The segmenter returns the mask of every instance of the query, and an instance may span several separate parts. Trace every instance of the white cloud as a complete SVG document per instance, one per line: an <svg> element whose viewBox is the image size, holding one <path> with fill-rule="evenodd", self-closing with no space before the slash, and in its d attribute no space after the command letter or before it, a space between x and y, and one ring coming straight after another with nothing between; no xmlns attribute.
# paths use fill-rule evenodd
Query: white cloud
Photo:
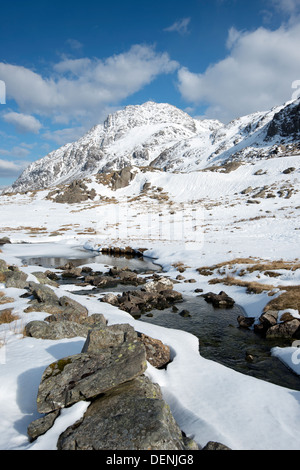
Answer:
<svg viewBox="0 0 300 470"><path fill-rule="evenodd" d="M16 129L19 133L33 133L37 134L42 126L39 120L33 116L27 115L21 113L13 112L9 112L2 115L3 120L10 124L14 125Z"/></svg>
<svg viewBox="0 0 300 470"><path fill-rule="evenodd" d="M228 49L232 49L232 48L236 42L240 39L242 33L235 28L236 27L231 27L229 30L227 39L226 46Z"/></svg>
<svg viewBox="0 0 300 470"><path fill-rule="evenodd" d="M69 38L66 42L66 43L69 47L75 51L81 51L83 47L82 43L75 39Z"/></svg>
<svg viewBox="0 0 300 470"><path fill-rule="evenodd" d="M170 26L164 29L164 31L169 32L177 32L180 34L184 35L188 33L189 32L188 27L191 20L191 18L183 18L180 20L175 22Z"/></svg>
<svg viewBox="0 0 300 470"><path fill-rule="evenodd" d="M12 162L14 161L9 161L0 159L0 177L14 177L14 178L20 175L24 169L28 166L30 162L18 161Z"/></svg>
<svg viewBox="0 0 300 470"><path fill-rule="evenodd" d="M300 0L270 0L271 4L276 8L282 12L286 13L289 15L293 15L299 13L300 9Z"/></svg>
<svg viewBox="0 0 300 470"><path fill-rule="evenodd" d="M45 77L24 67L4 63L0 63L0 77L6 82L8 98L15 100L21 111L27 114L34 114L50 117L55 121L67 123L73 121L90 121L90 124L95 124L95 116L99 115L101 109L117 103L143 88L161 74L173 73L178 67L178 63L170 59L167 53L157 53L152 46L140 45L134 45L126 52L110 57L104 60L84 58L80 59L64 59L55 65L51 76Z"/></svg>
<svg viewBox="0 0 300 470"><path fill-rule="evenodd" d="M21 146L16 146L9 150L0 148L0 154L1 156L12 157L17 157L19 158L28 156L30 152L29 150Z"/></svg>
<svg viewBox="0 0 300 470"><path fill-rule="evenodd" d="M295 80L300 79L299 60L300 23L282 27L274 31L263 28L258 29L252 32L240 32L232 28L229 32L227 45L230 49L226 58L212 65L203 73L192 73L186 68L180 68L178 72L178 87L184 99L193 105L200 104L208 107L206 113L207 117L216 118L226 121L242 115L261 110L265 110L291 99L293 91L291 87Z"/></svg>

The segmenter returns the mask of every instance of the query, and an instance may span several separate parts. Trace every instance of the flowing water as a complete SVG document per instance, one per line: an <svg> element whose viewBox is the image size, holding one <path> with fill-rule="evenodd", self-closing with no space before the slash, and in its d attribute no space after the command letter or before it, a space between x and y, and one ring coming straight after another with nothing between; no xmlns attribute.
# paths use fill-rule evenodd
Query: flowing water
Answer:
<svg viewBox="0 0 300 470"><path fill-rule="evenodd" d="M139 320L165 327L180 329L193 334L199 339L199 351L202 357L215 361L242 373L292 389L300 390L300 377L289 369L269 352L272 347L286 345L260 337L251 330L240 328L236 318L243 313L242 308L237 305L227 309L215 308L201 297L192 297L184 296L183 302L176 305L177 313L171 308L162 311L152 310L149 316L142 316ZM183 311L190 316L183 316Z"/></svg>
<svg viewBox="0 0 300 470"><path fill-rule="evenodd" d="M275 346L283 346L287 344L266 340L253 332L239 327L237 317L244 314L242 308L235 304L233 308L215 308L199 296L184 296L182 302L177 303L175 307L162 310L153 310L149 313L141 316L139 320L165 327L184 330L196 336L199 340L199 350L202 357L215 361L242 373L285 387L296 390L300 390L300 377L288 368L276 358L271 356L271 348ZM87 256L84 250L81 258L68 258L45 256L37 258L22 258L25 264L42 266L48 268L57 268L64 265L70 261L76 266L87 264L99 263L109 266L115 266L121 268L126 267L141 274L151 271L160 271L160 267L152 259L128 257L117 257L109 255L98 254ZM134 286L119 286L108 291L115 290L119 292L125 290L133 290ZM88 295L88 290L72 292L79 295ZM92 289L93 294L106 292L105 289ZM68 279L67 284L75 281Z"/></svg>

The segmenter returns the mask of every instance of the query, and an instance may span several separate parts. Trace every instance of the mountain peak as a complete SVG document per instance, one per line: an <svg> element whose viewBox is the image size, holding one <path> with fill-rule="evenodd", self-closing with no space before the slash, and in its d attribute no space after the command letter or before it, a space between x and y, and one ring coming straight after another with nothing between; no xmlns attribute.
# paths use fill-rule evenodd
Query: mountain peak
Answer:
<svg viewBox="0 0 300 470"><path fill-rule="evenodd" d="M104 129L123 127L131 128L145 125L162 124L171 123L185 126L194 131L195 127L194 119L183 111L174 106L167 103L157 103L152 101L148 101L140 105L129 105L118 111L108 116L104 122Z"/></svg>

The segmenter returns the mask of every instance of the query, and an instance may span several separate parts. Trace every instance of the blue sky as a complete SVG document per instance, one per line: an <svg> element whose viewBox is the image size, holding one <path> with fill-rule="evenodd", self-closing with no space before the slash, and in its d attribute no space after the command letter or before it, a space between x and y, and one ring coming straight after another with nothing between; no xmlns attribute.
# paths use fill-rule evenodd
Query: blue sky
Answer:
<svg viewBox="0 0 300 470"><path fill-rule="evenodd" d="M0 36L0 121L0 186L12 183L28 164L66 143L77 139L95 124L102 122L108 114L129 104L141 104L146 101L168 102L199 118L212 118L227 122L236 117L259 110L267 109L291 99L293 93L292 84L300 78L300 0L140 0L116 1L71 0L0 0L1 13ZM4 101L3 83L6 87Z"/></svg>

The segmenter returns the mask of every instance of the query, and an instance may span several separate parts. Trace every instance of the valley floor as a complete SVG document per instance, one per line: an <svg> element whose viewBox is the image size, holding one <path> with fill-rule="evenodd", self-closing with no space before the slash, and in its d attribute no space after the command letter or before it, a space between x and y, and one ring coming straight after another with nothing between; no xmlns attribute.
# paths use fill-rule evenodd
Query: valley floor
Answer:
<svg viewBox="0 0 300 470"><path fill-rule="evenodd" d="M188 174L172 174L159 171L139 172L130 186L115 192L91 179L87 184L100 195L95 200L76 204L59 204L45 199L47 191L29 192L25 194L2 196L0 200L0 237L8 236L13 243L3 245L0 258L22 267L22 256L38 256L67 257L86 250L107 246L142 248L163 267L164 274L174 279L181 273L185 280L195 279L195 283L183 282L176 284L176 290L193 295L196 288L217 293L223 290L242 306L246 315L258 319L266 305L281 294L285 286L300 286L299 218L300 207L299 188L299 155L244 164L231 173L205 171ZM300 392L284 388L244 375L204 358L199 354L197 338L182 331L164 328L136 320L128 314L108 304L101 304L101 311L110 323L130 323L139 331L159 339L172 347L173 360L166 370L157 370L149 365L146 374L155 382L160 384L165 398L182 430L203 446L209 441L218 441L233 449L300 450ZM50 362L81 351L84 339L49 341L23 337L24 324L34 319L42 319L49 315L38 312L24 313L28 300L19 296L25 291L0 285L0 291L14 299L13 303L1 305L1 309L12 308L19 319L9 324L0 325L1 338L3 346L0 350L0 449L55 449L58 435L84 412L86 404L81 403L64 411L52 429L30 445L26 434L27 425L37 417L36 394L42 373ZM300 375L300 367L296 347L275 348L274 352ZM81 301L91 313L99 313L99 300L82 296ZM299 319L299 311L293 305L281 308ZM37 266L28 266L21 269L32 276ZM257 289L249 294L247 288L254 283ZM69 286L61 287L57 289L62 296Z"/></svg>

